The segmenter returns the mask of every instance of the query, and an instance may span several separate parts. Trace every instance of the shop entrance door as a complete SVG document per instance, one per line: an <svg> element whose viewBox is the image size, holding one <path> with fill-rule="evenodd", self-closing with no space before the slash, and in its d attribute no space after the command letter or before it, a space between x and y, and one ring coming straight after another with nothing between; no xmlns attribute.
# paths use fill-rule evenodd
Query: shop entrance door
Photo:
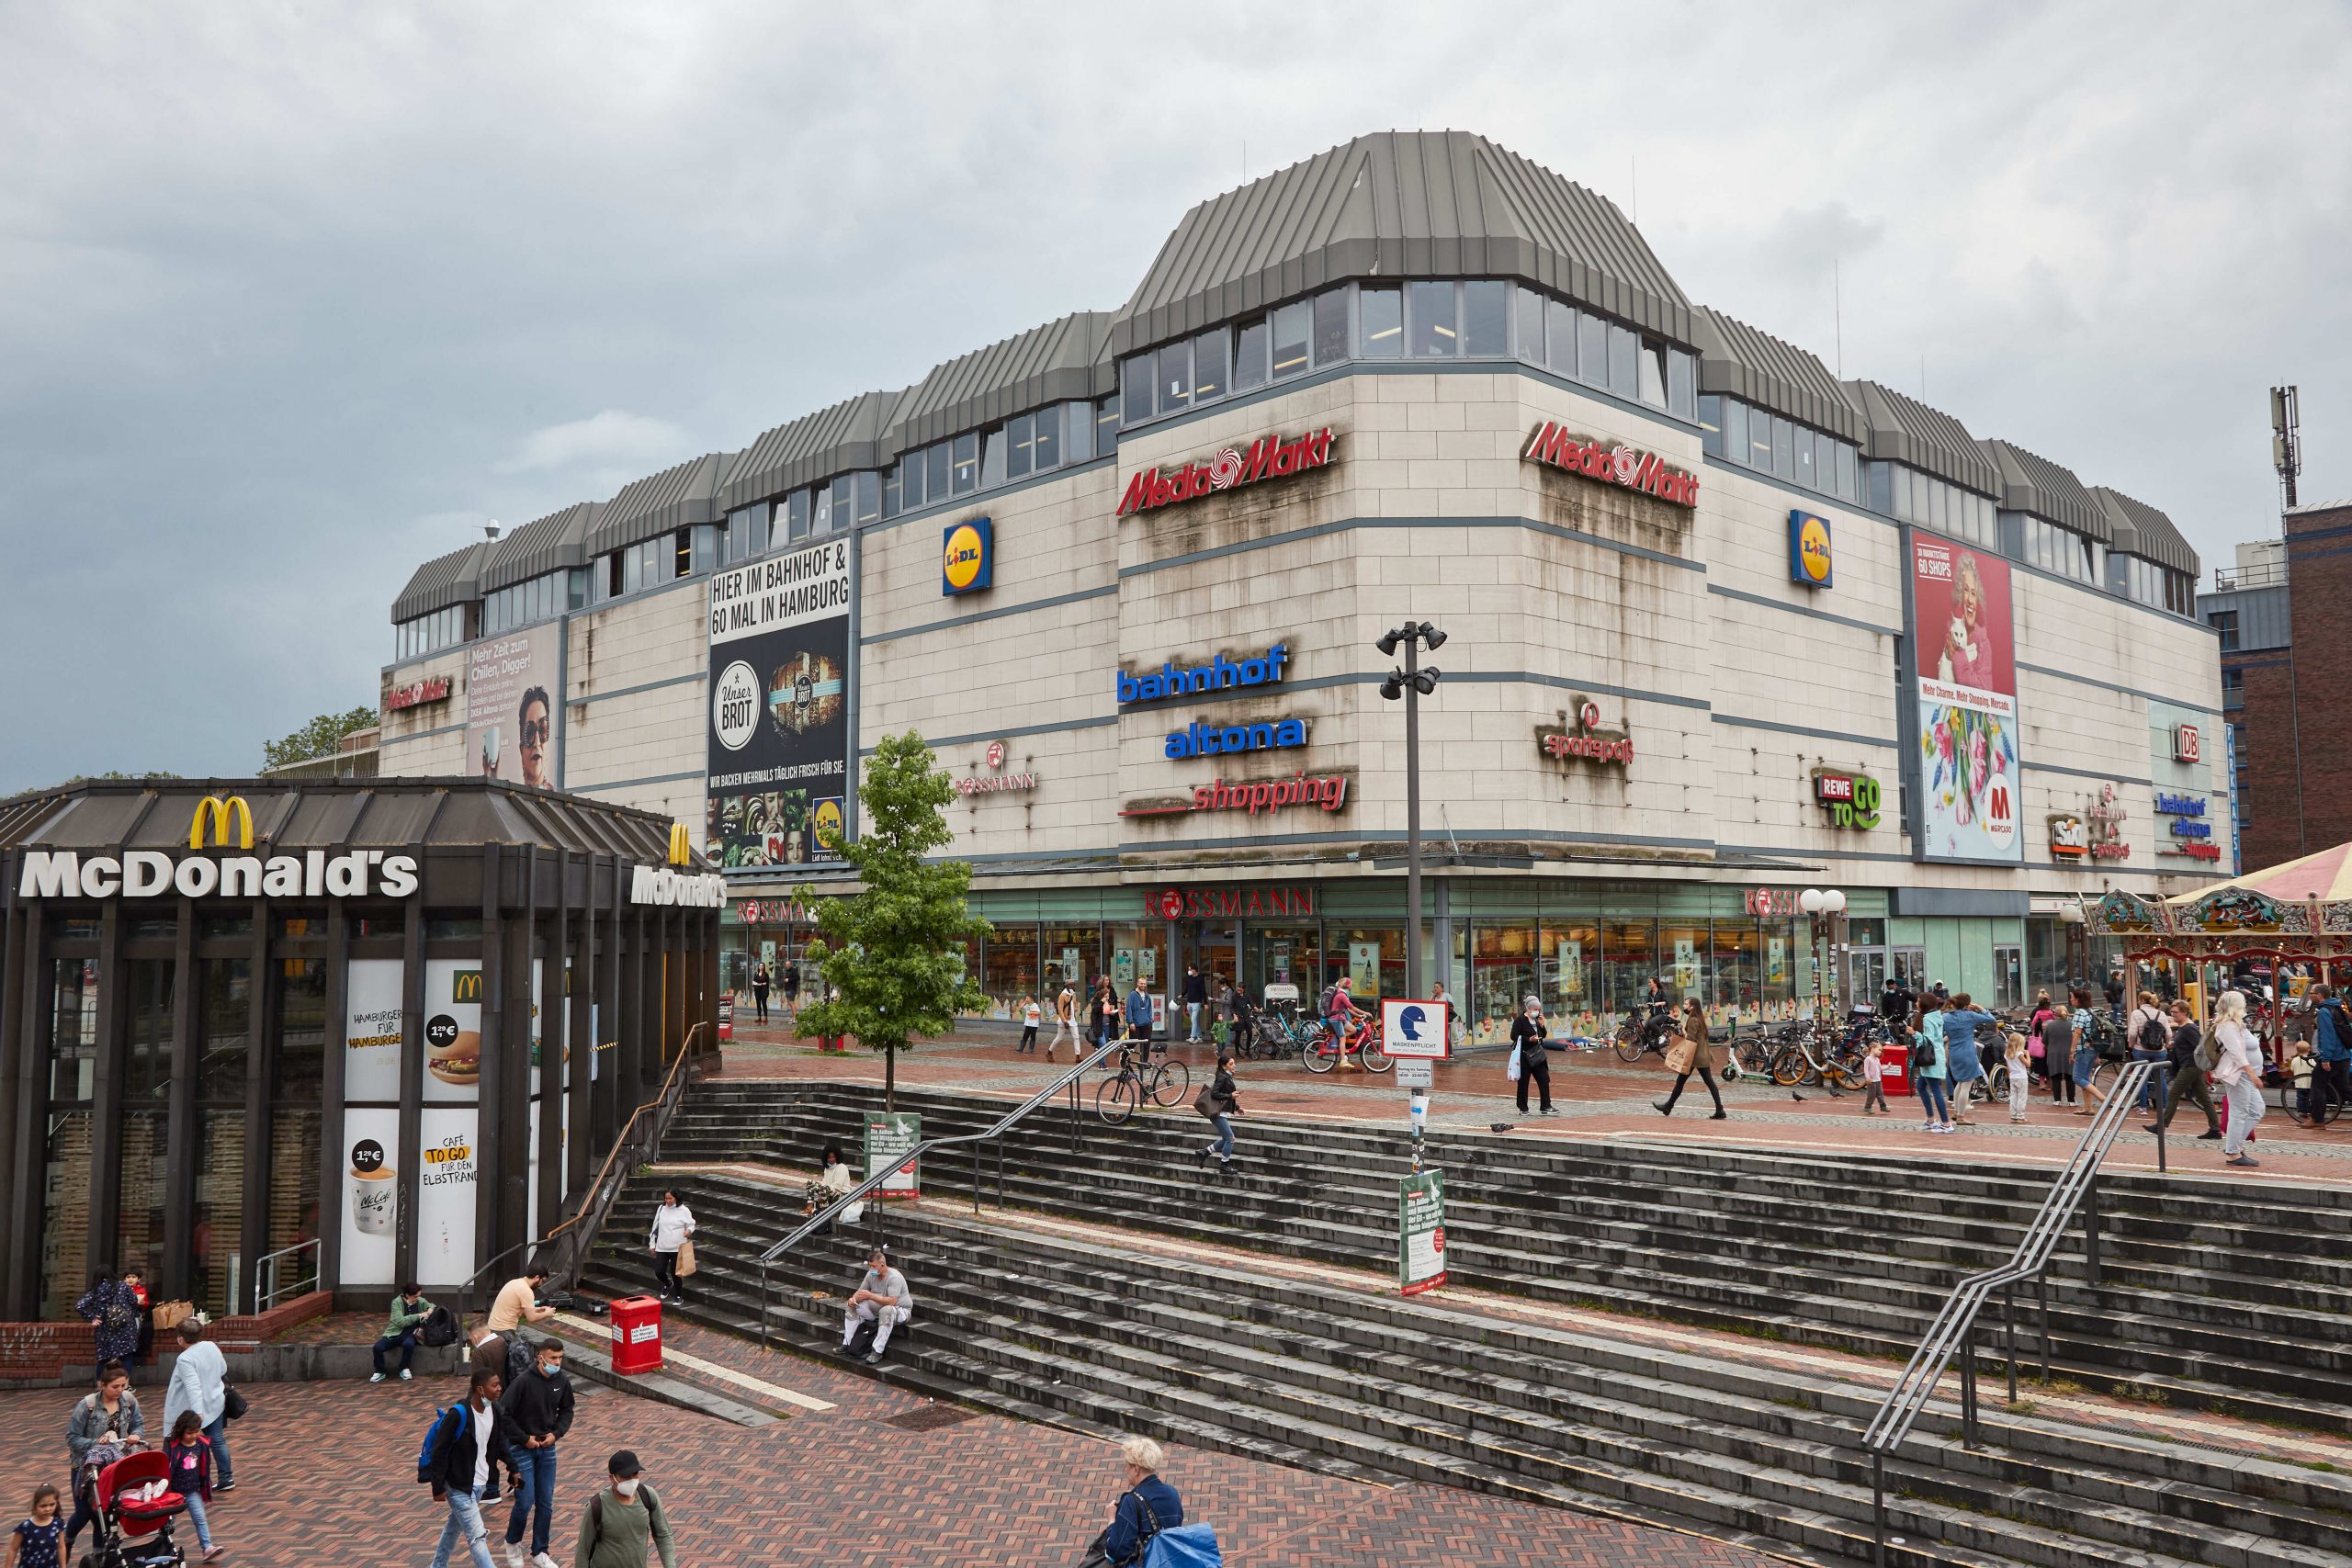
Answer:
<svg viewBox="0 0 2352 1568"><path fill-rule="evenodd" d="M1924 947L1897 947L1889 949L1891 969L1898 985L1916 998L1924 994L1927 986Z"/></svg>
<svg viewBox="0 0 2352 1568"><path fill-rule="evenodd" d="M1885 948L1857 948L1849 951L1848 1007L1868 1006L1875 1009L1888 975L1888 953Z"/></svg>
<svg viewBox="0 0 2352 1568"><path fill-rule="evenodd" d="M1204 1041L1215 1038L1214 1023L1221 1017L1216 1001L1226 986L1239 984L1240 933L1238 926L1195 923L1187 934L1189 951L1187 962L1198 967L1204 978L1206 999L1200 1026ZM1181 980L1170 988L1181 992Z"/></svg>

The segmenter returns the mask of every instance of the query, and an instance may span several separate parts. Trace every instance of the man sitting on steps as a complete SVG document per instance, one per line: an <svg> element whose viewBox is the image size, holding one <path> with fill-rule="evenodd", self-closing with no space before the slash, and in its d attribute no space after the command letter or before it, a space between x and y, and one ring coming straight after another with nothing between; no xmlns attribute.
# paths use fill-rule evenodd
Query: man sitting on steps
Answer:
<svg viewBox="0 0 2352 1568"><path fill-rule="evenodd" d="M846 1354L851 1348L862 1322L875 1324L872 1346L865 1359L868 1365L879 1364L894 1327L910 1321L913 1300L903 1274L892 1266L886 1247L876 1245L869 1255L867 1270L861 1284L845 1303L842 1348Z"/></svg>

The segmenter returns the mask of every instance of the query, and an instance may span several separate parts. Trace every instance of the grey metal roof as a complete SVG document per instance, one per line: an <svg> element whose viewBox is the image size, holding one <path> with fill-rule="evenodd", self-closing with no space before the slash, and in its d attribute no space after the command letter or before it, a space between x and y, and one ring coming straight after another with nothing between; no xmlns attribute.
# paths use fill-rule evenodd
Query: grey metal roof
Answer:
<svg viewBox="0 0 2352 1568"><path fill-rule="evenodd" d="M1699 387L1702 392L1721 393L1854 442L1860 442L1864 432L1860 414L1838 379L1815 355L1712 309L1698 306L1691 314L1700 358Z"/></svg>
<svg viewBox="0 0 2352 1568"><path fill-rule="evenodd" d="M1841 383L1862 414L1864 457L1871 459L1898 462L1987 496L1999 497L2004 487L2000 470L1980 444L1959 421L1874 381L1853 380Z"/></svg>
<svg viewBox="0 0 2352 1568"><path fill-rule="evenodd" d="M522 525L491 546L479 575L479 587L484 593L558 570L586 564L583 539L604 503L581 502Z"/></svg>
<svg viewBox="0 0 2352 1568"><path fill-rule="evenodd" d="M940 365L903 396L892 412L891 445L900 453L1050 402L1106 395L1116 387L1114 363L1106 351L1111 312L1080 310Z"/></svg>
<svg viewBox="0 0 2352 1568"><path fill-rule="evenodd" d="M1471 132L1385 131L1361 137L1195 206L1186 214L1113 323L1112 352L1123 354L1351 276L1516 276L1686 344L1692 342L1690 302L1635 229L1609 200Z"/></svg>
<svg viewBox="0 0 2352 1568"><path fill-rule="evenodd" d="M885 440L894 410L908 392L865 392L765 432L734 463L719 486L717 505L720 513L845 471L882 468L895 458L897 450Z"/></svg>
<svg viewBox="0 0 2352 1568"><path fill-rule="evenodd" d="M2111 528L2110 546L2117 552L2137 556L2194 577L2201 574L2201 561L2166 513L2109 487L2092 487L2089 493L2109 519Z"/></svg>
<svg viewBox="0 0 2352 1568"><path fill-rule="evenodd" d="M594 557L687 525L714 522L720 513L716 498L720 476L729 460L729 454L712 453L684 462L624 487L606 503L585 533L584 554Z"/></svg>
<svg viewBox="0 0 2352 1568"><path fill-rule="evenodd" d="M479 598L478 578L481 562L489 548L489 541L481 541L419 566L393 604L390 618L395 625Z"/></svg>
<svg viewBox="0 0 2352 1568"><path fill-rule="evenodd" d="M1997 499L2004 509L2029 513L2068 530L2106 544L2112 541L2110 517L2071 470L2005 440L1987 440L1983 445L2002 473L2003 484Z"/></svg>

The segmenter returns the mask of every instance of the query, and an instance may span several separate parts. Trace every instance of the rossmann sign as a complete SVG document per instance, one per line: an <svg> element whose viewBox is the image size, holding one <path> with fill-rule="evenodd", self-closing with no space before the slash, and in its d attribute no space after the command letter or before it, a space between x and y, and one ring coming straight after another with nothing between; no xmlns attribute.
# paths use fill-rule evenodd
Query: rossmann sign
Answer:
<svg viewBox="0 0 2352 1568"><path fill-rule="evenodd" d="M1602 438L1574 434L1552 421L1536 424L1522 450L1522 460L1540 464L1650 495L1690 509L1697 505L1700 480L1696 475L1669 466L1657 455Z"/></svg>
<svg viewBox="0 0 2352 1568"><path fill-rule="evenodd" d="M1121 516L1194 500L1213 493L1244 487L1268 479L1285 478L1329 465L1334 435L1329 427L1293 438L1268 436L1254 442L1246 452L1229 446L1206 459L1187 462L1173 469L1147 468L1133 477L1116 513Z"/></svg>

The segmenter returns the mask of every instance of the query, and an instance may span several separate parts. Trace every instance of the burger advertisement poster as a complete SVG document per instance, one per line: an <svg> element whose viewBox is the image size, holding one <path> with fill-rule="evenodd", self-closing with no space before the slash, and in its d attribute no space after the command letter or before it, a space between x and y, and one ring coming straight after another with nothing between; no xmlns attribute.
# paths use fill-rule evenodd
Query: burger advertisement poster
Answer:
<svg viewBox="0 0 2352 1568"><path fill-rule="evenodd" d="M1916 704L1917 734L1908 757L1916 856L1924 861L2017 864L2024 859L2011 567L1998 555L1937 536L1905 530L1907 668Z"/></svg>
<svg viewBox="0 0 2352 1568"><path fill-rule="evenodd" d="M709 593L708 812L705 852L725 868L805 865L837 859L824 841L842 829L853 739L849 715L850 607L853 594L849 539L842 538L719 571L711 580Z"/></svg>
<svg viewBox="0 0 2352 1568"><path fill-rule="evenodd" d="M557 787L560 715L562 623L557 622L484 639L467 652L467 769L482 776L548 790Z"/></svg>
<svg viewBox="0 0 2352 1568"><path fill-rule="evenodd" d="M347 962L344 1078L345 1104L396 1104L400 1097L401 1061L403 1040L402 988L405 976L401 959L353 959Z"/></svg>

